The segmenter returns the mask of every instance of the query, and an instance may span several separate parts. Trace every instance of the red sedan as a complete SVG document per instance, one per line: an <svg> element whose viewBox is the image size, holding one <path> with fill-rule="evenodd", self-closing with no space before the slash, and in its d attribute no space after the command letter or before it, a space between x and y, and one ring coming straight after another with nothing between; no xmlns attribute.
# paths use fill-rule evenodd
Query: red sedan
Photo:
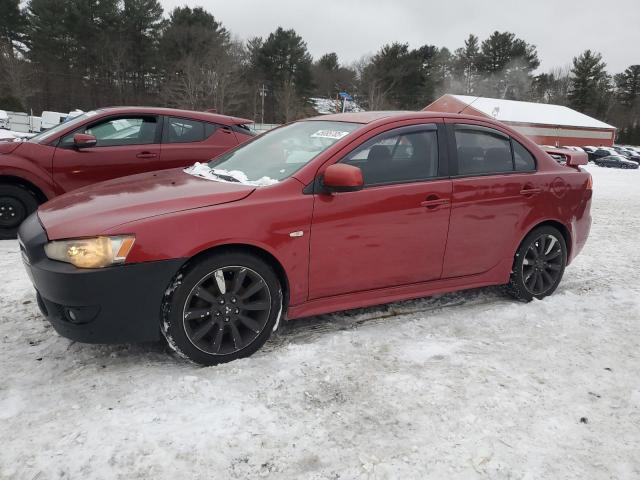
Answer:
<svg viewBox="0 0 640 480"><path fill-rule="evenodd" d="M554 292L566 267L581 250L590 230L591 176L578 166L587 162L586 154L565 151L567 162L561 165L524 136L497 122L475 117L427 112L407 113L373 112L324 116L290 124L258 137L207 164L122 178L72 192L45 204L21 226L20 239L24 262L36 288L40 308L59 333L76 341L101 343L156 340L163 335L178 353L207 366L246 356L258 350L283 318L290 319L482 286L501 285L518 300L540 299Z"/></svg>
<svg viewBox="0 0 640 480"><path fill-rule="evenodd" d="M209 113L159 108L121 107L91 111L39 134L25 142L0 142L0 239L14 237L21 222L43 202L61 194L83 186L118 177L149 171L185 166L197 161L208 161L254 136L247 126L251 121L244 119Z"/></svg>

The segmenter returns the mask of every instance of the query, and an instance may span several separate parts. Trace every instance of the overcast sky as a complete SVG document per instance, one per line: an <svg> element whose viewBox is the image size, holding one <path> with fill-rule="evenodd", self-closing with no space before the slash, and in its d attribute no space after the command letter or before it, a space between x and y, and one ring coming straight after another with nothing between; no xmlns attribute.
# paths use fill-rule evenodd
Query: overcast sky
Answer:
<svg viewBox="0 0 640 480"><path fill-rule="evenodd" d="M573 57L588 48L602 53L611 74L621 71L629 65L640 63L640 0L444 0L437 1L419 0L159 0L167 11L178 5L201 6L209 11L241 40L256 36L265 37L279 26L295 29L307 43L310 52L316 58L324 53L336 51L344 64L356 60L365 54L372 54L383 44L394 41L407 42L413 47L428 44L447 47L452 51L461 46L469 33L475 33L482 40L495 30L509 30L537 47L542 71L569 65Z"/></svg>

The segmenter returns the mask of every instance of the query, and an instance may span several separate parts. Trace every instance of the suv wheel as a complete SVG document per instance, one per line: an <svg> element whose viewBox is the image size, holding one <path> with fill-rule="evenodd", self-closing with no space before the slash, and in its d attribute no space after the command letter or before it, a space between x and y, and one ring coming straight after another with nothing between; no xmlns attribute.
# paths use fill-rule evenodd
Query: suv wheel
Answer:
<svg viewBox="0 0 640 480"><path fill-rule="evenodd" d="M17 185L0 184L0 239L8 239L15 238L17 233L18 228L28 215L34 212L38 206L38 202L34 195L24 188Z"/></svg>
<svg viewBox="0 0 640 480"><path fill-rule="evenodd" d="M251 355L266 342L282 314L282 290L277 276L271 267L256 256L239 252L211 254L190 266L176 278L169 288L164 302L162 331L171 348L181 356L201 365L215 365Z"/></svg>

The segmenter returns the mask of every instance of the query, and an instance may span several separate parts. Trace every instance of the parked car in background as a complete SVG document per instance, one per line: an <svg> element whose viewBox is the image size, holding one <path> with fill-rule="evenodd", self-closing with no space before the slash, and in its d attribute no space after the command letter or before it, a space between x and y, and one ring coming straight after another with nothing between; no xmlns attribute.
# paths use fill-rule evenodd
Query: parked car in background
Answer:
<svg viewBox="0 0 640 480"><path fill-rule="evenodd" d="M87 185L114 178L148 171L172 168L210 160L254 136L247 126L251 122L245 119L203 112L157 108L122 107L100 109L82 114L35 136L26 141L0 142L0 238L14 238L19 224L42 203L58 195Z"/></svg>
<svg viewBox="0 0 640 480"><path fill-rule="evenodd" d="M588 156L588 160L591 161L595 160L596 156L595 157L594 153L596 149L594 147L584 146L585 147L580 147Z"/></svg>
<svg viewBox="0 0 640 480"><path fill-rule="evenodd" d="M627 158L631 160L638 161L640 161L640 154L636 151L633 149L629 147L618 146L614 146L614 148L618 154L622 155Z"/></svg>
<svg viewBox="0 0 640 480"><path fill-rule="evenodd" d="M610 156L600 157L594 161L595 164L604 167L616 168L629 169L637 169L639 166L638 162L629 159L622 155L608 155Z"/></svg>
<svg viewBox="0 0 640 480"><path fill-rule="evenodd" d="M598 147L592 154L594 163L597 159L617 154L615 150L611 149L610 151L608 148L602 147Z"/></svg>
<svg viewBox="0 0 640 480"><path fill-rule="evenodd" d="M488 285L503 285L517 300L541 299L554 292L568 263L582 250L590 230L591 175L579 167L587 163L585 152L557 151L567 159L562 166L522 134L492 119L435 112L367 112L329 115L296 122L271 131L209 163L122 178L72 192L43 205L19 230L24 262L37 291L38 305L59 334L81 342L108 343L158 340L163 334L172 348L195 362L211 365L247 356L259 349L284 318L291 319Z"/></svg>

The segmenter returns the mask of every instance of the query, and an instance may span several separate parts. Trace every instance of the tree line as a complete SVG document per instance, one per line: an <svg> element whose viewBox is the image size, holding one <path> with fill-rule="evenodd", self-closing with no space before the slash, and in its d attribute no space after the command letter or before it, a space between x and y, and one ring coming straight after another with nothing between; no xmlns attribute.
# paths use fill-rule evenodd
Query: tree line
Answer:
<svg viewBox="0 0 640 480"><path fill-rule="evenodd" d="M621 142L640 144L640 65L631 65L624 71L611 75L600 54L588 49L573 59L571 66L537 74L540 63L536 47L510 32L495 32L484 40L472 34L455 50L427 44L415 49L400 41L382 46L376 53L349 64L342 63L336 53L329 52L314 60L303 38L292 29L278 28L265 38L237 39L219 20L203 8L177 7L166 15L158 0L29 0L0 0L0 109L26 111L88 109L110 105L157 105L220 112L278 124L315 113L308 99L314 97L336 98L338 92L348 91L364 109L420 109L445 92L566 105L619 127Z"/></svg>

